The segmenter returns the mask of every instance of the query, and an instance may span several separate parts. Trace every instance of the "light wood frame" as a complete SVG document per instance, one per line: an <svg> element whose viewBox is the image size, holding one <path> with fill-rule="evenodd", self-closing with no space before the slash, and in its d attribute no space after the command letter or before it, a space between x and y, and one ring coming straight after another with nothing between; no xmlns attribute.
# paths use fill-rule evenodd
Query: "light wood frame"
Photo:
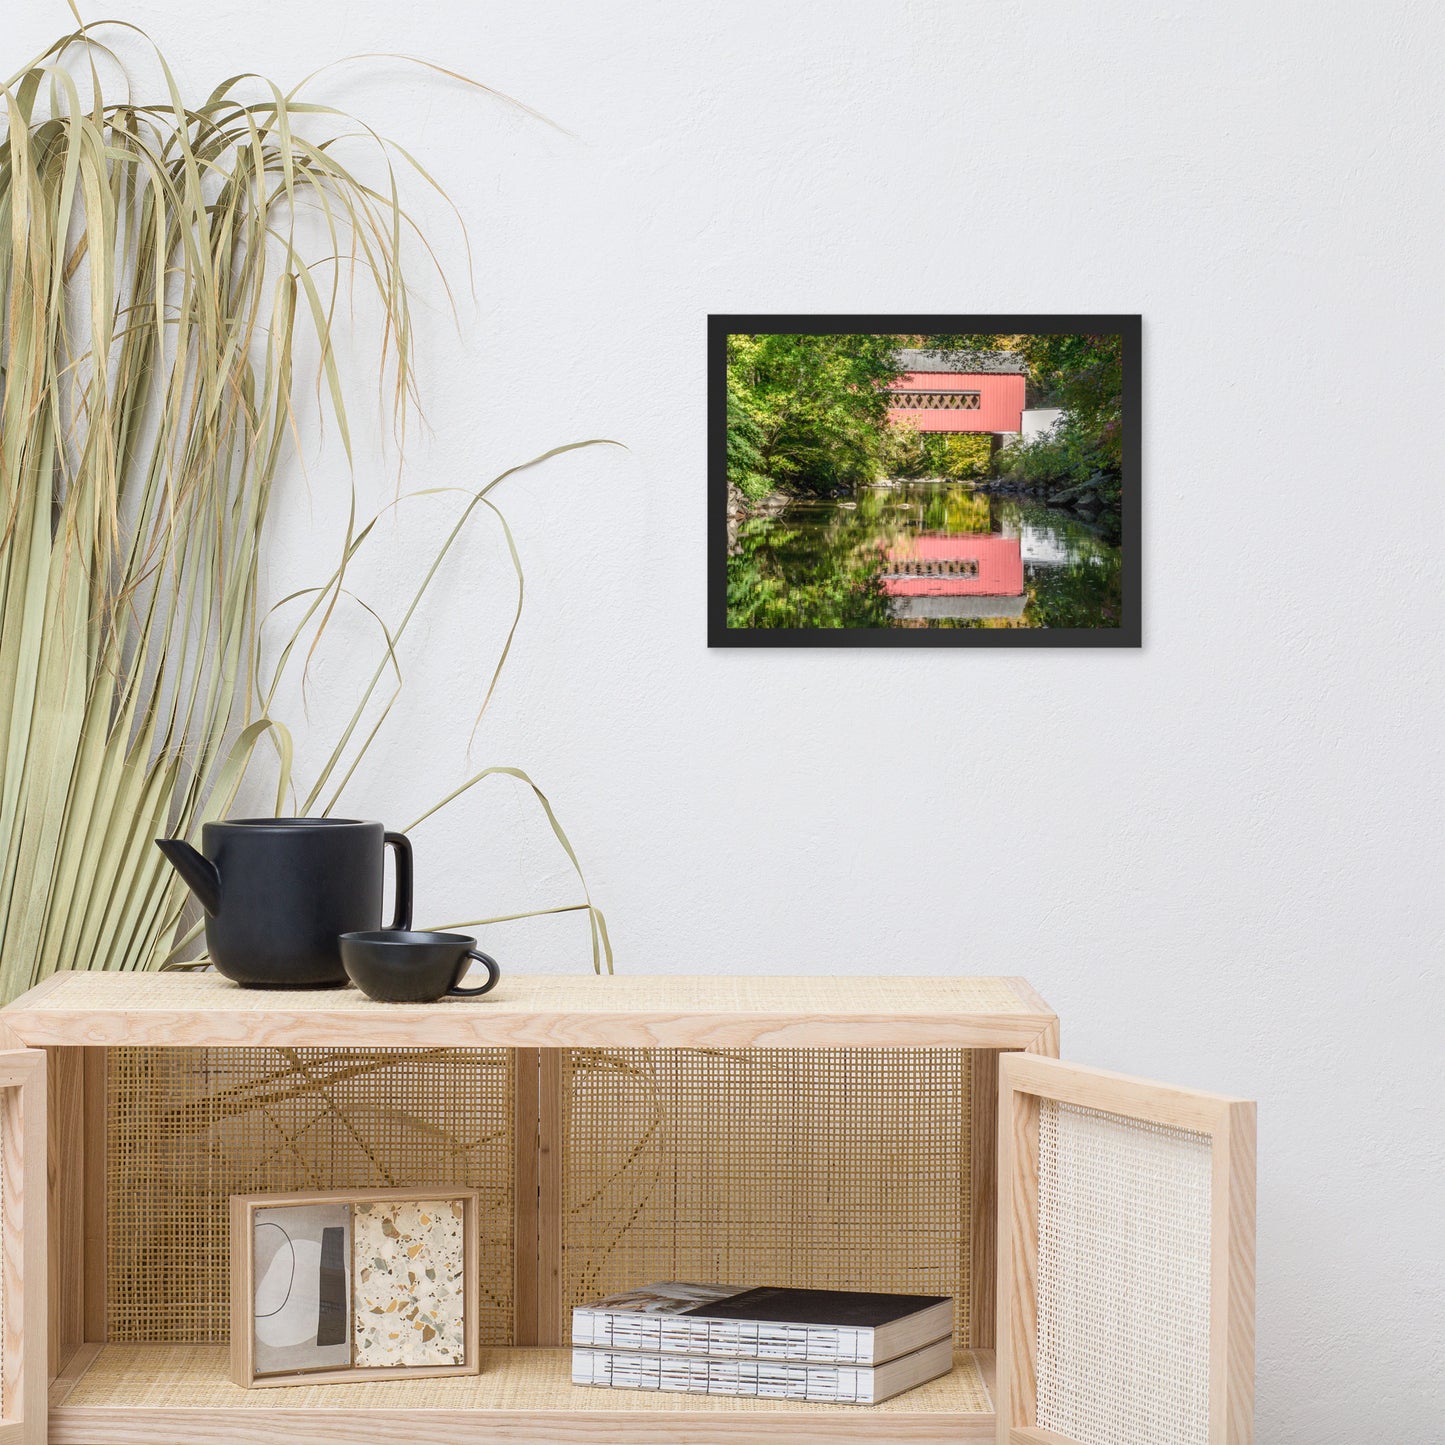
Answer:
<svg viewBox="0 0 1445 1445"><path fill-rule="evenodd" d="M1039 1134L1040 1102L1049 1100L1207 1135L1211 1142L1211 1223L1209 1445L1253 1445L1256 1107L1251 1101L1182 1089L1023 1053L1001 1058L999 1086L999 1229L997 1445L1079 1445L1074 1441L1037 1426Z"/></svg>
<svg viewBox="0 0 1445 1445"><path fill-rule="evenodd" d="M0 1445L43 1445L47 1438L48 1321L48 1137L46 1119L46 1055L38 1050L0 1051L0 1245L0 1295L3 1299L3 1349L0 1358Z"/></svg>
<svg viewBox="0 0 1445 1445"><path fill-rule="evenodd" d="M230 1201L231 1299L230 1358L232 1381L249 1388L471 1375L479 1371L479 1280L477 1267L479 1195L477 1190L451 1185L379 1190L305 1191L232 1196ZM256 1376L254 1368L254 1215L261 1209L304 1205L421 1202L434 1200L463 1201L464 1289L464 1362L459 1365L394 1366L388 1367L351 1366ZM348 1291L354 1287L354 1239L353 1235L352 1276Z"/></svg>

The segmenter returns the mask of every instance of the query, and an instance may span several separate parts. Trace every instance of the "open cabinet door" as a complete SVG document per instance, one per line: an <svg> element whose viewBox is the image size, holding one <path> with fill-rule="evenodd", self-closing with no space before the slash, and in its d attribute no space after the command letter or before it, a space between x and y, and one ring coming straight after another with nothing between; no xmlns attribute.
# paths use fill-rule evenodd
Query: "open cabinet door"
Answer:
<svg viewBox="0 0 1445 1445"><path fill-rule="evenodd" d="M1255 1107L1252 1102L1175 1088L1031 1055L1009 1053L1001 1056L999 1104L998 1445L1250 1445L1253 1439Z"/></svg>
<svg viewBox="0 0 1445 1445"><path fill-rule="evenodd" d="M0 1445L44 1445L47 1435L48 1336L47 1329L48 1262L46 1229L48 1180L45 1102L46 1057L42 1050L0 1050Z"/></svg>

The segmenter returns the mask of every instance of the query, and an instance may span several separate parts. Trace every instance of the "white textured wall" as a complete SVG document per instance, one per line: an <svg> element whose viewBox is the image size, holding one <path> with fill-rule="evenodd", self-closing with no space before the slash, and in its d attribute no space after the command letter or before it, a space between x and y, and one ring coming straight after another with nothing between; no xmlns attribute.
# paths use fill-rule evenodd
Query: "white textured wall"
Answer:
<svg viewBox="0 0 1445 1445"><path fill-rule="evenodd" d="M659 3L280 0L132 3L128 15L163 38L192 94L245 67L286 81L347 52L405 51L463 69L543 110L577 135L570 140L447 83L370 61L324 80L323 93L406 141L458 199L473 237L478 291L454 331L434 312L420 337L433 437L415 442L409 485L467 484L561 440L606 434L632 450L563 459L508 486L504 500L529 569L529 606L509 670L472 758L523 764L548 788L577 844L627 970L1026 973L1061 1012L1068 1057L1261 1099L1259 1439L1271 1445L1438 1439L1445 1394L1442 1360L1441 702L1442 487L1435 431L1443 379L1439 61L1445 14L1425 3L1221 3L1204 6L1016 0ZM707 311L1141 311L1145 319L1145 648L1138 652L709 652L704 646L704 319ZM464 775L467 712L503 622L505 552L483 527L414 641L400 726L351 798L352 809L399 822ZM424 916L436 920L567 900L567 869L524 801L507 782L418 832ZM271 586L313 577L339 518L341 474L329 449L291 482ZM584 967L576 918L488 934L511 970ZM314 676L312 725L323 731L360 663L362 634L339 629ZM358 576L383 603L414 571L429 521L422 519ZM37 1L6 17L6 69L64 24L63 5ZM392 481L368 462L362 492L384 500ZM450 265L459 248L435 220Z"/></svg>

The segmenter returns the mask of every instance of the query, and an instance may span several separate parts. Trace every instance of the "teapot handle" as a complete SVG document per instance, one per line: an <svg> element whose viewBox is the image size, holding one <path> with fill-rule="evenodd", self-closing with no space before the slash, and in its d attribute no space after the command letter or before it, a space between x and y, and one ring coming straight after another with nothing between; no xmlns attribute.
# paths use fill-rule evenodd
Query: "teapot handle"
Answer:
<svg viewBox="0 0 1445 1445"><path fill-rule="evenodd" d="M412 926L413 898L413 871L411 846L405 833L387 831L384 835L385 846L395 850L396 882L394 900L394 918L388 927L392 930L409 931Z"/></svg>

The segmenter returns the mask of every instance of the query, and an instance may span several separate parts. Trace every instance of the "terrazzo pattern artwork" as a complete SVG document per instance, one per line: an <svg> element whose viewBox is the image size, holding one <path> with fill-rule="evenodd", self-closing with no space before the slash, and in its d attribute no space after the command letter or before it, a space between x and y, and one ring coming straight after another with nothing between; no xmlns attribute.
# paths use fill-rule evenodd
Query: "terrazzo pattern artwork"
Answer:
<svg viewBox="0 0 1445 1445"><path fill-rule="evenodd" d="M432 1201L377 1201L353 1205L354 1279L353 1283L354 1365L359 1368L465 1364L465 1214L462 1200L439 1199Z"/></svg>

